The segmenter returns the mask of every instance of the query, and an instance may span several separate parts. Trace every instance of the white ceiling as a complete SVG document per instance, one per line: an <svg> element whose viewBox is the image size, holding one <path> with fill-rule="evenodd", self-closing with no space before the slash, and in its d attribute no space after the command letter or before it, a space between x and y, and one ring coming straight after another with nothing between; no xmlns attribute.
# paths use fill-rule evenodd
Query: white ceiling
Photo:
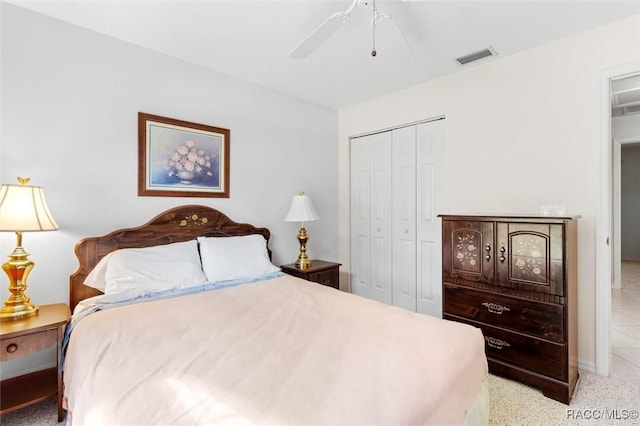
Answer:
<svg viewBox="0 0 640 426"><path fill-rule="evenodd" d="M456 0L392 1L376 0L377 9L390 14L393 20L379 23L376 32L376 58L370 55L372 44L371 16L372 0L355 8L351 15L351 20L306 59L292 59L287 54L333 12L346 10L353 1L314 0L262 1L178 0L167 1L153 0L45 0L2 0L102 33L307 100L335 108L339 108L461 70L456 58L491 46L502 57L632 15L640 14L640 0ZM415 55L409 50L396 26L401 29Z"/></svg>

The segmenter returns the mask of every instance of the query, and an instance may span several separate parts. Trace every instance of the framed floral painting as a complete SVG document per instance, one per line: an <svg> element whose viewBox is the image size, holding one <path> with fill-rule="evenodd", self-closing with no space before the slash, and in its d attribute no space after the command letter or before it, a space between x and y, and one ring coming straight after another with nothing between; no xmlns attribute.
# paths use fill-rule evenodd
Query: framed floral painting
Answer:
<svg viewBox="0 0 640 426"><path fill-rule="evenodd" d="M138 196L209 197L229 198L229 160L230 130L153 115L140 112L138 116L138 136L139 140L138 153L139 166L138 185Z"/></svg>

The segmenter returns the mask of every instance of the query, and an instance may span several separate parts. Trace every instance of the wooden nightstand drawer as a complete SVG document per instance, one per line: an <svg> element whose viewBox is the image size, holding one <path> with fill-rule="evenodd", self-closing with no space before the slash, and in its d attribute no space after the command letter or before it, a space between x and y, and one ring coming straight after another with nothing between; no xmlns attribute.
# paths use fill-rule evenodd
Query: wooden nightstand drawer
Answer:
<svg viewBox="0 0 640 426"><path fill-rule="evenodd" d="M337 289L339 289L339 268L342 264L318 260L312 260L312 265L306 269L300 269L295 266L295 264L281 265L282 272L310 281L314 282Z"/></svg>
<svg viewBox="0 0 640 426"><path fill-rule="evenodd" d="M309 274L308 280L337 289L339 289L339 273L338 269L333 269L325 271Z"/></svg>
<svg viewBox="0 0 640 426"><path fill-rule="evenodd" d="M6 361L20 358L27 355L34 353L57 344L58 331L55 329L50 330L5 340L2 340L2 346L0 354L0 361Z"/></svg>
<svg viewBox="0 0 640 426"><path fill-rule="evenodd" d="M65 304L42 305L37 315L13 321L0 322L0 362L14 360L50 347L56 348L56 367L50 368L3 380L0 383L0 392L3 396L0 400L0 415L29 406L57 394L58 404L58 422L62 421L63 417L62 398L62 373L61 369L62 351L62 343L66 324L69 320L71 315L69 307Z"/></svg>

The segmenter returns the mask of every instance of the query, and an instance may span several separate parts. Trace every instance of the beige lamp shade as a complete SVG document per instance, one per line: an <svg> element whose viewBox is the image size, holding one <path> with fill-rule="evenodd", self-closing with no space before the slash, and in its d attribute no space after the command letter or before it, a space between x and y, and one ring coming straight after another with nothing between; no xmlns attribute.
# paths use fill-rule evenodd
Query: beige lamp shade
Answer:
<svg viewBox="0 0 640 426"><path fill-rule="evenodd" d="M302 192L298 195L294 196L289 210L285 218L285 221L290 222L305 222L318 220L318 216L315 211L309 197Z"/></svg>
<svg viewBox="0 0 640 426"><path fill-rule="evenodd" d="M0 231L16 231L23 232L57 230L59 227L50 212L46 203L43 188L37 186L17 185L3 184L0 193Z"/></svg>

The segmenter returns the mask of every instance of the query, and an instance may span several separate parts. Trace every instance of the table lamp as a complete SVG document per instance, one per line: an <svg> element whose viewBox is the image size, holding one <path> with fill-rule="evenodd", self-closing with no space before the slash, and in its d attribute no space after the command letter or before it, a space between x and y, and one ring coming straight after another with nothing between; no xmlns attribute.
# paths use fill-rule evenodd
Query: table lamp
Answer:
<svg viewBox="0 0 640 426"><path fill-rule="evenodd" d="M301 222L301 227L297 236L300 246L300 252L295 264L299 269L307 269L312 265L306 253L306 245L309 238L309 235L304 227L304 222L318 220L318 217L313 208L310 198L301 191L298 195L294 196L289 210L285 218L285 221L290 222Z"/></svg>
<svg viewBox="0 0 640 426"><path fill-rule="evenodd" d="M22 232L57 230L58 225L53 218L47 206L44 195L44 190L40 187L26 185L30 179L18 177L19 185L3 184L0 190L0 231L12 231L16 233L17 241L14 251L8 255L9 260L1 266L9 278L9 289L10 295L0 312L0 321L16 320L33 316L37 314L39 308L32 303L30 299L25 293L27 286L27 278L34 266L33 262L28 259L28 253L22 248Z"/></svg>

